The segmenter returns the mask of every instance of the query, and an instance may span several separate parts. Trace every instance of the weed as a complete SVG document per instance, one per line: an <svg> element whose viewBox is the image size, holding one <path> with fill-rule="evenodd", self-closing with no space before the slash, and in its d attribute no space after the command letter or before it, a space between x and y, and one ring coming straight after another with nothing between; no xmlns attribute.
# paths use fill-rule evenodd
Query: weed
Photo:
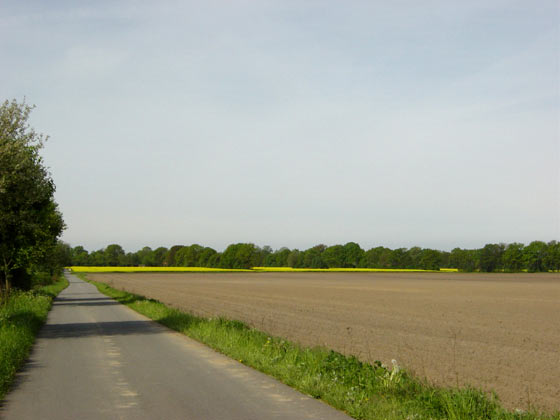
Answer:
<svg viewBox="0 0 560 420"><path fill-rule="evenodd" d="M45 321L53 299L58 293L68 285L67 279L61 278L60 280L47 286L37 288L31 291L24 292L20 291L12 291L7 301L0 306L0 399L5 395L17 371L23 364L27 358L37 333Z"/></svg>

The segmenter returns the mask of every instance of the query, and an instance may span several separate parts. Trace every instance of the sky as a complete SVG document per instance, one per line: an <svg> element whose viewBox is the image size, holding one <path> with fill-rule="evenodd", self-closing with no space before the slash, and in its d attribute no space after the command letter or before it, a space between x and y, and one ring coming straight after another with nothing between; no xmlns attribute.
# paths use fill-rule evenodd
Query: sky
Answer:
<svg viewBox="0 0 560 420"><path fill-rule="evenodd" d="M557 1L329 1L256 0L232 1L4 1L0 1L0 100L14 99L36 105L29 122L35 130L50 137L42 152L57 187L56 198L67 225L62 240L92 250L117 242L129 251L141 248L197 243L220 250L236 242L304 249L320 243L330 245L356 241L365 249L381 245L390 247L473 248L489 243L560 240L560 11Z"/></svg>

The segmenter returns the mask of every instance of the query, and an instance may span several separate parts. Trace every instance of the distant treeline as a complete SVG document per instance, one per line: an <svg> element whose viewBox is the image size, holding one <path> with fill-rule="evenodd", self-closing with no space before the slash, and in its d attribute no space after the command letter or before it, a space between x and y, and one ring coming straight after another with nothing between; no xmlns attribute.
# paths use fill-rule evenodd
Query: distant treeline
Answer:
<svg viewBox="0 0 560 420"><path fill-rule="evenodd" d="M259 247L251 243L240 243L230 245L222 252L196 244L188 246L178 245L169 248L161 247L154 249L147 247L135 252L125 252L120 245L114 244L90 253L81 246L71 247L65 244L66 265L83 266L160 266L205 267L237 269L257 267L330 268L373 268L438 270L442 268L456 268L461 271L504 272L528 271L533 272L552 271L560 270L560 243L553 241L547 243L540 241L535 241L526 246L520 243L504 244L488 244L479 249L465 249L455 248L450 252L418 247L392 249L380 246L367 250L362 249L356 242L350 242L344 245L325 246L321 244L305 250L282 248L274 250L268 246Z"/></svg>

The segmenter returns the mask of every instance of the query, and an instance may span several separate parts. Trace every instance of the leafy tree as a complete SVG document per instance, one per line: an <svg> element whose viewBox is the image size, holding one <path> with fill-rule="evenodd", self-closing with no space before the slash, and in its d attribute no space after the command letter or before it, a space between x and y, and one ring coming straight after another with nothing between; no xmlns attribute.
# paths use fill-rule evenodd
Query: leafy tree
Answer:
<svg viewBox="0 0 560 420"><path fill-rule="evenodd" d="M95 266L105 266L107 265L105 261L105 254L103 250L98 250L91 253L90 254L89 261L88 265Z"/></svg>
<svg viewBox="0 0 560 420"><path fill-rule="evenodd" d="M204 249L205 248L197 244L195 244L188 246L184 247L177 251L175 255L175 261L178 266L187 267L193 267L198 265L200 256Z"/></svg>
<svg viewBox="0 0 560 420"><path fill-rule="evenodd" d="M284 247L279 249L276 253L276 266L285 267L289 266L288 265L288 258L292 251L288 248Z"/></svg>
<svg viewBox="0 0 560 420"><path fill-rule="evenodd" d="M208 267L217 268L221 267L221 258L222 254L217 252L214 252L209 258L206 266Z"/></svg>
<svg viewBox="0 0 560 420"><path fill-rule="evenodd" d="M221 268L248 269L255 266L255 261L258 260L258 251L255 245L251 243L239 243L237 244L233 244L228 246L221 256L220 263Z"/></svg>
<svg viewBox="0 0 560 420"><path fill-rule="evenodd" d="M77 246L71 249L71 265L80 266L85 266L89 264L89 254L87 250L85 250L83 246Z"/></svg>
<svg viewBox="0 0 560 420"><path fill-rule="evenodd" d="M522 270L524 263L523 255L524 253L524 245L520 243L510 243L505 249L502 257L503 261L504 269L509 272L518 272Z"/></svg>
<svg viewBox="0 0 560 420"><path fill-rule="evenodd" d="M136 254L135 253L127 252L129 253L124 253L118 256L118 265L124 267L137 266L139 261Z"/></svg>
<svg viewBox="0 0 560 420"><path fill-rule="evenodd" d="M265 262L269 256L273 255L273 251L271 247L267 245L263 246L265 247L259 248L257 246L258 257L255 261L255 266L265 266Z"/></svg>
<svg viewBox="0 0 560 420"><path fill-rule="evenodd" d="M423 255L423 251L422 248L416 246L411 248L407 251L407 258L410 263L408 267L405 268L408 268L414 269L416 268L420 268L421 264L421 260Z"/></svg>
<svg viewBox="0 0 560 420"><path fill-rule="evenodd" d="M456 248L451 251L450 258L450 265L455 268L459 269L461 271L470 272L475 271L478 265L478 251Z"/></svg>
<svg viewBox="0 0 560 420"><path fill-rule="evenodd" d="M313 247L305 251L303 257L303 266L307 268L327 268L326 264L323 260L322 255L327 247L322 244Z"/></svg>
<svg viewBox="0 0 560 420"><path fill-rule="evenodd" d="M153 250L149 247L147 246L136 252L139 260L139 265L150 267L151 266L155 266L155 256Z"/></svg>
<svg viewBox="0 0 560 420"><path fill-rule="evenodd" d="M344 256L343 267L347 267L354 268L359 267L362 258L364 254L364 250L357 243L353 242L349 242L344 245Z"/></svg>
<svg viewBox="0 0 560 420"><path fill-rule="evenodd" d="M383 248L380 253L379 258L378 268L391 268L394 261L393 258L393 252L390 248Z"/></svg>
<svg viewBox="0 0 560 420"><path fill-rule="evenodd" d="M37 270L43 272L48 273L51 278L56 274L61 272L63 267L66 267L72 265L72 249L70 245L61 241L57 241L55 245L51 247L42 260L36 267Z"/></svg>
<svg viewBox="0 0 560 420"><path fill-rule="evenodd" d="M503 255L505 248L505 244L487 244L479 251L479 265L480 271L487 272L492 272L501 270L503 267Z"/></svg>
<svg viewBox="0 0 560 420"><path fill-rule="evenodd" d="M524 249L524 261L526 269L530 272L538 272L545 271L545 261L547 257L547 244L541 241L534 241L527 245Z"/></svg>
<svg viewBox="0 0 560 420"><path fill-rule="evenodd" d="M200 253L197 265L201 267L217 267L218 264L216 262L217 255L217 251L209 247L205 247Z"/></svg>
<svg viewBox="0 0 560 420"><path fill-rule="evenodd" d="M547 270L558 271L560 270L560 243L554 240L548 243L547 246L548 248L544 263Z"/></svg>
<svg viewBox="0 0 560 420"><path fill-rule="evenodd" d="M298 268L302 267L303 263L303 252L302 252L297 249L293 249L288 255L286 261L287 266L290 267L294 268Z"/></svg>
<svg viewBox="0 0 560 420"><path fill-rule="evenodd" d="M104 254L104 261L107 266L119 266L122 260L125 255L125 253L123 249L120 245L116 244L111 244L106 247L103 252Z"/></svg>
<svg viewBox="0 0 560 420"><path fill-rule="evenodd" d="M345 255L345 248L341 245L335 245L326 248L322 253L321 258L324 263L329 268L337 268L344 267Z"/></svg>
<svg viewBox="0 0 560 420"><path fill-rule="evenodd" d="M46 138L32 129L27 123L32 107L24 103L19 103L15 100L3 102L0 108L0 283L8 293L11 283L12 271L18 269L25 270L32 264L40 260L55 246L64 226L62 216L54 199L55 185L39 153Z"/></svg>
<svg viewBox="0 0 560 420"><path fill-rule="evenodd" d="M178 250L179 250L185 246L182 245L173 245L167 252L164 259L163 265L168 266L177 266L176 262L175 261L175 256Z"/></svg>
<svg viewBox="0 0 560 420"><path fill-rule="evenodd" d="M381 261L380 263L381 256L386 249L386 248L380 246L367 250L364 254L362 258L360 263L360 267L365 268L381 268Z"/></svg>
<svg viewBox="0 0 560 420"><path fill-rule="evenodd" d="M390 264L389 267L392 268L401 268L406 267L410 265L409 255L407 253L407 248L399 248L392 251L389 257Z"/></svg>
<svg viewBox="0 0 560 420"><path fill-rule="evenodd" d="M167 255L168 249L165 247L159 247L154 250L154 260L155 266L163 266L164 264L165 256Z"/></svg>
<svg viewBox="0 0 560 420"><path fill-rule="evenodd" d="M450 268L450 252L444 251L438 251L440 254L440 259L441 263L440 267Z"/></svg>
<svg viewBox="0 0 560 420"><path fill-rule="evenodd" d="M421 251L421 255L418 267L425 270L439 270L441 263L441 255L439 251L431 249L425 249Z"/></svg>

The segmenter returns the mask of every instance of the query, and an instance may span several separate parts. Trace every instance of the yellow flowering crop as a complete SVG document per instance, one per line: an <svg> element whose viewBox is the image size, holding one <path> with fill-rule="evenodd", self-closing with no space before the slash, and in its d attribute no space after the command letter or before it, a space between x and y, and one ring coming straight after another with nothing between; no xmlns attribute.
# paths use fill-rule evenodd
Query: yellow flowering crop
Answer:
<svg viewBox="0 0 560 420"><path fill-rule="evenodd" d="M110 266L72 266L68 268L75 272L248 272L253 270L231 269L212 268L202 267L132 267Z"/></svg>

